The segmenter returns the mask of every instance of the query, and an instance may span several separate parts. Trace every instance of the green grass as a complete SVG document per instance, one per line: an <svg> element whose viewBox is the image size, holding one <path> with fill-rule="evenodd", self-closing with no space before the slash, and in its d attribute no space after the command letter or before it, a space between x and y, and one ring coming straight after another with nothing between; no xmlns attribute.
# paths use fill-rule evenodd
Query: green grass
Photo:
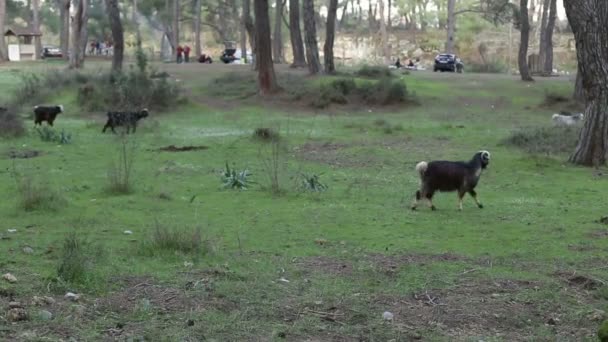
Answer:
<svg viewBox="0 0 608 342"><path fill-rule="evenodd" d="M0 159L0 171L15 167L38 171L67 201L55 211L24 211L17 206L18 189L6 170L0 188L6 199L0 203L1 226L0 271L14 274L19 282L0 285L25 304L34 296L54 295L59 303L48 308L56 319L45 323L30 321L0 327L0 339L15 340L25 332L41 337L101 340L119 325L121 338L236 340L335 340L403 341L414 336L433 341L583 340L592 337L599 323L587 318L592 309L606 310L605 290L568 285L567 279L574 274L602 281L608 279L606 226L596 222L603 214L605 179L592 170L565 164L567 154L535 155L502 143L516 129L549 126L552 109L539 107L546 91L568 94L572 84L561 79L525 84L507 76L413 73L401 79L422 103L417 107L361 108L349 111L314 112L306 107L275 105L252 98L241 101L235 95L206 97L209 80L230 70L248 74L247 67L165 65L168 72L190 90L194 101L165 113L152 113L129 138L135 145L131 193L118 196L106 191L108 169L118 157L119 137L101 133L103 114L83 112L74 106L75 93L61 93L60 101L70 104L55 125L73 134L72 144L58 146L40 141L28 120L26 137L0 142L0 153L10 149L42 151L39 157L27 159ZM493 159L476 190L485 206L481 211L466 197L464 212L457 212L456 194L438 194L435 201L438 211L407 209L419 183L413 166L422 159L468 159L479 149L491 150ZM86 281L67 282L57 279L64 241L72 232L104 251L86 271ZM280 127L283 158L279 171L284 191L278 196L262 189L268 181L260 154L268 144L251 137L257 127ZM246 191L222 190L221 175L226 163L250 170L257 185ZM298 191L301 173L320 174L328 190L319 194ZM190 234L201 226L203 253L175 235L181 231ZM156 151L165 146L206 145L209 149L175 153ZM172 228L169 241L153 241L157 220ZM66 290L83 294L82 309L63 299ZM0 84L12 84L12 73L0 69ZM379 121L403 128L386 135ZM382 322L383 311L395 313L395 323ZM5 307L10 299L0 294L0 306ZM550 318L559 318L557 326L545 325ZM33 254L21 253L25 244L34 250Z"/></svg>

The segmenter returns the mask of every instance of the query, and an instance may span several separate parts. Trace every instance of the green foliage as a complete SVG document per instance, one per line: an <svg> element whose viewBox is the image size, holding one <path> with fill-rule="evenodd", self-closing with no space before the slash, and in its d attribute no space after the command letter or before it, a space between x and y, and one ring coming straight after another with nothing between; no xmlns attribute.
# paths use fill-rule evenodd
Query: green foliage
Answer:
<svg viewBox="0 0 608 342"><path fill-rule="evenodd" d="M137 146L134 142L129 140L126 135L122 134L120 138L117 150L117 158L112 162L108 171L108 180L107 191L114 194L130 194L133 190L133 183L132 176L135 157L137 153Z"/></svg>
<svg viewBox="0 0 608 342"><path fill-rule="evenodd" d="M504 73L508 72L508 66L499 60L492 60L485 63L469 63L466 65L467 71L475 73Z"/></svg>
<svg viewBox="0 0 608 342"><path fill-rule="evenodd" d="M148 237L144 240L140 247L141 251L145 254L154 255L160 252L179 252L185 254L203 255L208 253L209 249L206 243L203 239L200 228L189 229L187 228L177 228L164 225L156 222Z"/></svg>
<svg viewBox="0 0 608 342"><path fill-rule="evenodd" d="M402 81L389 78L383 78L375 83L365 83L360 88L362 97L367 104L376 104L387 105L405 102L408 94L406 85Z"/></svg>
<svg viewBox="0 0 608 342"><path fill-rule="evenodd" d="M68 133L63 130L59 133L47 126L43 126L42 128L35 128L41 140L45 142L49 142L62 144L63 145L72 143L72 137L71 133Z"/></svg>
<svg viewBox="0 0 608 342"><path fill-rule="evenodd" d="M83 282L87 277L87 273L90 272L91 264L90 256L92 255L87 241L79 237L76 232L71 232L65 237L62 248L61 255L57 269L57 276L64 281L75 283Z"/></svg>
<svg viewBox="0 0 608 342"><path fill-rule="evenodd" d="M136 64L140 73L144 74L147 72L148 60L148 59L145 53L141 47L137 47L135 54L136 60ZM154 75L152 74L149 76L151 77Z"/></svg>
<svg viewBox="0 0 608 342"><path fill-rule="evenodd" d="M608 320L604 320L601 324L597 334L600 342L608 342Z"/></svg>
<svg viewBox="0 0 608 342"><path fill-rule="evenodd" d="M354 80L349 78L346 79L342 78L335 79L328 83L325 83L320 86L316 94L309 96L313 98L311 105L317 108L324 108L332 104L342 104L362 102L368 104L388 105L407 102L412 99L408 98L407 86L400 80L386 77L376 81L367 81L358 83Z"/></svg>
<svg viewBox="0 0 608 342"><path fill-rule="evenodd" d="M301 174L301 181L300 186L303 190L311 192L322 192L326 191L328 187L325 184L321 183L319 179L320 175L314 174Z"/></svg>
<svg viewBox="0 0 608 342"><path fill-rule="evenodd" d="M355 75L362 77L374 78L378 78L391 77L392 75L391 70L385 66L376 66L364 65L356 71Z"/></svg>
<svg viewBox="0 0 608 342"><path fill-rule="evenodd" d="M280 133L271 128L260 127L255 129L253 135L254 138L259 140L262 141L271 141L280 139Z"/></svg>
<svg viewBox="0 0 608 342"><path fill-rule="evenodd" d="M15 138L21 136L25 133L25 129L21 118L16 112L9 108L0 108L0 138Z"/></svg>
<svg viewBox="0 0 608 342"><path fill-rule="evenodd" d="M555 127L543 127L522 129L514 132L502 142L507 145L517 147L529 153L536 154L557 154L570 153L575 149L579 136L580 128L567 126L557 126Z"/></svg>
<svg viewBox="0 0 608 342"><path fill-rule="evenodd" d="M26 211L31 211L44 210L55 211L67 204L66 200L57 191L50 187L47 180L42 180L35 177L29 173L21 173L17 170L15 165L13 165L12 175L17 185L17 191L19 196L18 201L18 207Z"/></svg>
<svg viewBox="0 0 608 342"><path fill-rule="evenodd" d="M235 189L242 190L247 190L250 184L254 184L249 178L252 174L248 170L238 171L235 169L231 169L226 161L226 167L223 173L221 178L222 182L222 187L225 188Z"/></svg>

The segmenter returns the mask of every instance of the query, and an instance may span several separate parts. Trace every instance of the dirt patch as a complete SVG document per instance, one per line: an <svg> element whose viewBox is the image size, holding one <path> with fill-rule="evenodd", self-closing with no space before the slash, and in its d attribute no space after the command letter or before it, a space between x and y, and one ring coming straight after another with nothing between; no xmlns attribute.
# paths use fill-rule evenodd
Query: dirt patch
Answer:
<svg viewBox="0 0 608 342"><path fill-rule="evenodd" d="M326 256L317 256L305 258L301 260L297 260L295 264L298 268L305 272L317 272L322 273L328 275L335 275L344 276L351 275L353 271L353 267L351 263L347 261L334 258Z"/></svg>
<svg viewBox="0 0 608 342"><path fill-rule="evenodd" d="M32 150L9 150L6 154L7 157L11 159L26 159L38 157L38 156L42 155L42 151Z"/></svg>
<svg viewBox="0 0 608 342"><path fill-rule="evenodd" d="M415 264L418 265L423 265L435 262L450 262L465 261L468 259L462 256L450 253L445 253L441 254L406 254L396 255L374 254L368 255L367 258L373 265L377 269L384 273L388 273L390 274L398 271L402 266Z"/></svg>
<svg viewBox="0 0 608 342"><path fill-rule="evenodd" d="M570 286L576 288L589 291L598 289L604 285L603 281L601 281L590 276L581 274L577 274L576 272L570 272L560 271L555 273L555 275Z"/></svg>
<svg viewBox="0 0 608 342"><path fill-rule="evenodd" d="M172 152L185 152L190 151L205 150L209 148L210 147L202 145L200 146L187 146L179 147L174 145L170 145L168 146L159 148L157 151Z"/></svg>

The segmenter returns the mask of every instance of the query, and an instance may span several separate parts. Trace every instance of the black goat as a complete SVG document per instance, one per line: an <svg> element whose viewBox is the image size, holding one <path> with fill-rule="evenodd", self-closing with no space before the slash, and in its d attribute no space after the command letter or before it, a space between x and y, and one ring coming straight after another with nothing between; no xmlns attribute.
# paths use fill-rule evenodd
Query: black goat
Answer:
<svg viewBox="0 0 608 342"><path fill-rule="evenodd" d="M490 154L488 151L478 151L469 162L465 162L443 161L421 162L416 165L416 171L420 172L421 186L420 190L416 191L416 198L411 210L415 210L419 201L423 198L427 199L432 210L436 209L432 202L432 197L436 191L445 192L458 191L459 210L462 210L462 203L464 195L468 192L472 196L479 208L483 208L483 205L478 201L476 192L474 190L479 180L482 170L489 166Z"/></svg>
<svg viewBox="0 0 608 342"><path fill-rule="evenodd" d="M45 121L51 126L53 126L53 123L56 118L58 114L62 113L64 109L62 105L56 106L35 106L34 108L35 120L35 124L42 125L42 122Z"/></svg>
<svg viewBox="0 0 608 342"><path fill-rule="evenodd" d="M136 130L136 126L138 121L143 118L148 117L149 113L147 109L142 109L141 111L131 112L108 112L107 115L108 119L102 131L104 134L107 128L111 128L112 132L115 133L115 127L122 126L126 126L126 133L128 134L131 128L132 128L134 134Z"/></svg>

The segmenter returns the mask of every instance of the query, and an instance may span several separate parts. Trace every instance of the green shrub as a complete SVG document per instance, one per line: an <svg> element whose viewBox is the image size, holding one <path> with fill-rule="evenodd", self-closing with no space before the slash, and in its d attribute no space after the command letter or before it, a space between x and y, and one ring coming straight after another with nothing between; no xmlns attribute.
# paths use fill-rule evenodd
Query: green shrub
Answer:
<svg viewBox="0 0 608 342"><path fill-rule="evenodd" d="M280 139L280 133L271 128L267 128L263 127L261 128L257 128L254 130L253 137L258 140L263 141L269 141L276 140Z"/></svg>
<svg viewBox="0 0 608 342"><path fill-rule="evenodd" d="M580 127L556 126L558 127L551 127L529 128L519 130L514 132L502 142L506 145L517 147L529 153L536 154L560 154L573 152L578 141Z"/></svg>
<svg viewBox="0 0 608 342"><path fill-rule="evenodd" d="M36 128L37 133L38 133L41 140L45 142L49 142L58 143L63 145L66 144L70 144L72 140L72 136L71 133L68 133L63 130L59 133L56 133L51 127L45 126L41 128Z"/></svg>
<svg viewBox="0 0 608 342"><path fill-rule="evenodd" d="M114 194L130 194L133 190L133 182L132 177L134 161L137 151L137 147L135 143L128 140L127 135L121 135L117 150L117 158L112 162L108 171L108 179L107 192Z"/></svg>
<svg viewBox="0 0 608 342"><path fill-rule="evenodd" d="M300 188L305 191L314 192L322 192L326 191L328 187L325 184L321 183L319 179L320 175L312 174L301 174L301 179Z"/></svg>
<svg viewBox="0 0 608 342"><path fill-rule="evenodd" d="M17 115L15 111L9 108L0 108L0 138L13 138L21 136L25 133L25 129L23 123L23 121L19 115Z"/></svg>
<svg viewBox="0 0 608 342"><path fill-rule="evenodd" d="M13 167L12 175L16 182L18 194L18 207L26 211L47 210L55 211L66 205L66 200L46 182L36 178L32 175L28 173L19 173L14 165Z"/></svg>
<svg viewBox="0 0 608 342"><path fill-rule="evenodd" d="M245 190L250 186L248 185L254 183L248 178L252 175L248 170L238 171L235 169L230 169L228 163L226 163L226 167L222 175L222 183L223 188L228 188L232 189Z"/></svg>
<svg viewBox="0 0 608 342"><path fill-rule="evenodd" d="M84 239L78 237L77 233L71 232L65 238L62 248L62 252L57 270L58 277L63 280L69 282L81 282L85 280L87 271L90 267L88 257L89 253L87 243Z"/></svg>
<svg viewBox="0 0 608 342"><path fill-rule="evenodd" d="M163 225L156 221L154 229L141 245L141 251L145 254L149 254L153 255L159 252L178 252L186 254L206 255L210 250L209 245L203 239L200 228L189 229L187 228L177 228Z"/></svg>
<svg viewBox="0 0 608 342"><path fill-rule="evenodd" d="M391 77L392 75L391 71L388 67L384 66L374 66L364 65L356 71L355 75L362 77L375 78L380 78Z"/></svg>
<svg viewBox="0 0 608 342"><path fill-rule="evenodd" d="M405 102L407 99L408 94L406 85L401 81L388 78L384 78L375 83L367 82L360 87L361 95L365 102L369 104L376 104L387 105Z"/></svg>
<svg viewBox="0 0 608 342"><path fill-rule="evenodd" d="M469 63L465 66L469 72L478 73L508 73L509 67L500 60L492 60L485 63Z"/></svg>

